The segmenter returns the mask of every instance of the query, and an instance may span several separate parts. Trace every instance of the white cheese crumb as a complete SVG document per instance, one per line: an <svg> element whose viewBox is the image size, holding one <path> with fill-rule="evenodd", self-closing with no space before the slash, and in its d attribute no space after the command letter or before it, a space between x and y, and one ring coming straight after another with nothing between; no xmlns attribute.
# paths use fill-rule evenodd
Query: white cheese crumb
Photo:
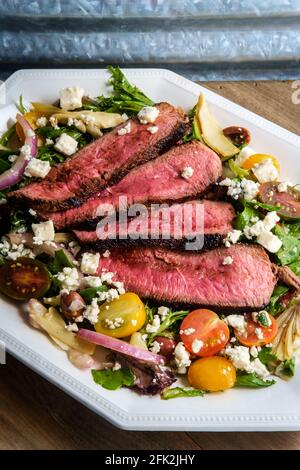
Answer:
<svg viewBox="0 0 300 470"><path fill-rule="evenodd" d="M96 273L99 265L100 255L99 253L89 253L87 252L83 254L81 262L81 269L82 273L92 275Z"/></svg>
<svg viewBox="0 0 300 470"><path fill-rule="evenodd" d="M12 163L14 163L18 158L18 156L16 155L11 155L8 157L8 161Z"/></svg>
<svg viewBox="0 0 300 470"><path fill-rule="evenodd" d="M224 258L222 262L223 265L231 265L233 262L233 258L230 256L228 256Z"/></svg>
<svg viewBox="0 0 300 470"><path fill-rule="evenodd" d="M29 214L33 216L36 216L37 214L38 213L34 210L30 208L29 210Z"/></svg>
<svg viewBox="0 0 300 470"><path fill-rule="evenodd" d="M151 106L145 106L147 107L143 107L139 112L137 116L141 124L143 124L154 123L159 114L159 110L155 107Z"/></svg>
<svg viewBox="0 0 300 470"><path fill-rule="evenodd" d="M243 315L239 315L233 314L227 316L224 321L230 326L235 329L241 334L242 334L246 331L247 323L244 316Z"/></svg>
<svg viewBox="0 0 300 470"><path fill-rule="evenodd" d="M276 180L278 177L278 171L274 165L272 159L268 158L257 164L253 167L252 171L255 176L259 182L260 183L264 183Z"/></svg>
<svg viewBox="0 0 300 470"><path fill-rule="evenodd" d="M41 128L42 127L46 127L48 121L46 117L41 117L37 119L36 122L37 127Z"/></svg>
<svg viewBox="0 0 300 470"><path fill-rule="evenodd" d="M25 144L21 147L20 152L21 153L25 156L25 160L27 160L27 161L31 159L31 149L30 145L26 144Z"/></svg>
<svg viewBox="0 0 300 470"><path fill-rule="evenodd" d="M61 288L67 292L74 291L78 289L80 285L80 280L78 271L76 268L64 267L62 271L56 275L55 276L61 284Z"/></svg>
<svg viewBox="0 0 300 470"><path fill-rule="evenodd" d="M46 138L46 143L45 141L46 145L53 145L54 143L54 141L52 139L48 138Z"/></svg>
<svg viewBox="0 0 300 470"><path fill-rule="evenodd" d="M50 219L49 221L38 223L40 224L32 224L32 228L34 235L33 239L33 243L39 245L43 244L45 242L49 242L53 241L55 236L55 232L53 223Z"/></svg>
<svg viewBox="0 0 300 470"><path fill-rule="evenodd" d="M260 328L256 328L255 331L255 333L257 337L259 340L263 340L264 339L264 335L262 329Z"/></svg>
<svg viewBox="0 0 300 470"><path fill-rule="evenodd" d="M179 342L176 346L174 351L175 363L177 368L177 372L180 374L185 374L187 370L187 367L189 367L191 363L190 356L183 343Z"/></svg>
<svg viewBox="0 0 300 470"><path fill-rule="evenodd" d="M169 308L168 308L164 306L160 306L158 309L157 313L161 318L162 321L164 321L164 320L168 314L169 312Z"/></svg>
<svg viewBox="0 0 300 470"><path fill-rule="evenodd" d="M107 250L101 255L105 258L108 258L111 254L112 253L108 250Z"/></svg>
<svg viewBox="0 0 300 470"><path fill-rule="evenodd" d="M157 333L158 330L160 326L160 319L158 315L154 315L152 323L148 323L146 326L146 332L149 333Z"/></svg>
<svg viewBox="0 0 300 470"><path fill-rule="evenodd" d="M224 353L231 361L236 368L240 370L245 371L249 373L256 373L260 377L264 378L270 375L268 370L265 365L261 363L261 361L257 358L253 361L250 360L250 349L244 346L238 346L230 347L232 346L227 346L224 351Z"/></svg>
<svg viewBox="0 0 300 470"><path fill-rule="evenodd" d="M258 357L258 351L256 346L252 346L250 349L250 355L255 358Z"/></svg>
<svg viewBox="0 0 300 470"><path fill-rule="evenodd" d="M154 134L158 132L158 127L156 126L151 126L147 128L147 131L151 133L152 134Z"/></svg>
<svg viewBox="0 0 300 470"><path fill-rule="evenodd" d="M192 349L193 353L197 354L198 353L199 353L202 348L204 344L203 341L196 339L194 339L192 343Z"/></svg>
<svg viewBox="0 0 300 470"><path fill-rule="evenodd" d="M65 133L62 133L59 138L56 139L56 144L55 142L54 148L67 156L73 155L77 150L78 142L72 137Z"/></svg>
<svg viewBox="0 0 300 470"><path fill-rule="evenodd" d="M224 243L226 247L230 247L231 244L233 244L237 243L242 233L242 231L233 229L235 230L230 231L224 239L223 242Z"/></svg>
<svg viewBox="0 0 300 470"><path fill-rule="evenodd" d="M243 178L241 182L241 188L243 191L243 196L245 200L250 201L254 199L257 195L259 191L260 184L248 179L244 178Z"/></svg>
<svg viewBox="0 0 300 470"><path fill-rule="evenodd" d="M65 110L72 110L77 109L82 107L82 99L84 95L84 91L81 87L77 86L72 86L74 87L70 87L60 90L60 107Z"/></svg>
<svg viewBox="0 0 300 470"><path fill-rule="evenodd" d="M72 332L78 332L79 330L78 325L75 323L67 325L65 327L67 331Z"/></svg>
<svg viewBox="0 0 300 470"><path fill-rule="evenodd" d="M118 317L114 319L105 319L105 323L106 327L112 330L115 329L120 328L124 323L124 319L120 318L122 317Z"/></svg>
<svg viewBox="0 0 300 470"><path fill-rule="evenodd" d="M180 330L180 334L186 334L184 335L188 336L192 334L195 333L196 330L193 328L188 328L184 330Z"/></svg>
<svg viewBox="0 0 300 470"><path fill-rule="evenodd" d="M102 286L102 282L100 277L96 276L86 276L82 281L83 286L86 287L90 287L95 288L100 287Z"/></svg>
<svg viewBox="0 0 300 470"><path fill-rule="evenodd" d="M277 187L278 192L285 192L287 191L289 186L290 186L292 185L288 182L280 182Z"/></svg>
<svg viewBox="0 0 300 470"><path fill-rule="evenodd" d="M129 118L127 114L125 113L124 112L121 116L121 117L123 121L124 122L128 120Z"/></svg>
<svg viewBox="0 0 300 470"><path fill-rule="evenodd" d="M243 148L237 156L235 160L235 162L238 166L242 166L245 161L251 156L256 153L253 149L248 146L247 146Z"/></svg>
<svg viewBox="0 0 300 470"><path fill-rule="evenodd" d="M160 344L156 341L154 341L151 346L150 348L149 348L152 353L157 354L160 352Z"/></svg>
<svg viewBox="0 0 300 470"><path fill-rule="evenodd" d="M281 247L282 246L282 242L279 238L279 237L275 235L271 232L262 232L257 238L257 243L258 243L264 247L265 249L271 253L277 253Z"/></svg>
<svg viewBox="0 0 300 470"><path fill-rule="evenodd" d="M32 158L34 159L31 159L26 167L25 172L24 171L25 176L30 177L45 178L49 172L51 168L49 161L43 161L36 158Z"/></svg>
<svg viewBox="0 0 300 470"><path fill-rule="evenodd" d="M129 121L123 128L119 129L117 133L118 133L119 136L125 135L130 133L131 131L131 122Z"/></svg>
<svg viewBox="0 0 300 470"><path fill-rule="evenodd" d="M91 324L96 324L98 321L99 309L98 302L97 298L94 298L91 303L91 304L87 306L85 310L83 312L83 317L88 320Z"/></svg>
<svg viewBox="0 0 300 470"><path fill-rule="evenodd" d="M120 370L121 368L121 364L117 361L116 361L112 369L114 371Z"/></svg>
<svg viewBox="0 0 300 470"><path fill-rule="evenodd" d="M187 180L191 178L193 176L194 170L192 167L188 166L189 167L184 167L181 173L182 178L186 179Z"/></svg>

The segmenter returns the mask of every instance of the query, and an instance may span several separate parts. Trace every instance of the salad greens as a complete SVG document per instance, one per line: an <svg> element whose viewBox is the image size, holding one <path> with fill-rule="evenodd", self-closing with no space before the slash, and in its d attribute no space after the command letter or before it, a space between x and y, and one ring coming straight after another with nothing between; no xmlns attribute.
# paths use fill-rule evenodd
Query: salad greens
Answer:
<svg viewBox="0 0 300 470"><path fill-rule="evenodd" d="M55 250L55 254L53 260L48 263L48 267L51 272L51 273L56 274L63 270L64 267L68 267L73 268L74 266L73 264L66 255L63 249L61 249L56 251Z"/></svg>
<svg viewBox="0 0 300 470"><path fill-rule="evenodd" d="M276 381L272 379L273 380L266 380L259 377L254 373L244 373L242 372L237 374L236 380L235 387L256 388L261 388L268 387L276 383Z"/></svg>
<svg viewBox="0 0 300 470"><path fill-rule="evenodd" d="M242 212L238 213L238 214L235 219L234 224L234 228L238 230L244 230L246 226L251 225L251 219L255 217L259 217L259 213L255 208L250 205L249 205L247 201L243 202L244 207Z"/></svg>
<svg viewBox="0 0 300 470"><path fill-rule="evenodd" d="M280 303L280 298L289 291L288 287L281 285L277 285L274 290L271 297L270 302L266 310L274 316L276 316L279 314L283 311L285 307Z"/></svg>
<svg viewBox="0 0 300 470"><path fill-rule="evenodd" d="M189 311L185 310L178 311L174 311L170 308L165 318L161 323L156 333L148 333L144 328L141 332L141 334L147 334L147 341L148 345L152 343L156 336L172 336L173 332L177 330L178 324L188 315ZM151 308L146 304L147 323L152 323L154 316L157 310L155 307Z"/></svg>
<svg viewBox="0 0 300 470"><path fill-rule="evenodd" d="M233 173L235 177L242 179L243 178L247 178L249 175L249 171L247 170L245 170L235 163L234 159L233 158L228 161L228 163L229 167Z"/></svg>
<svg viewBox="0 0 300 470"><path fill-rule="evenodd" d="M38 148L38 154L37 158L40 160L49 162L51 166L54 166L64 161L66 157L62 154L58 152L54 149L53 145L44 145Z"/></svg>
<svg viewBox="0 0 300 470"><path fill-rule="evenodd" d="M40 135L46 138L55 140L63 134L63 133L68 135L74 139L78 142L78 147L79 149L85 146L90 142L91 142L92 138L89 134L79 131L76 127L72 126L68 127L62 126L55 128L51 126L44 126L46 127L41 127L36 130L37 135Z"/></svg>
<svg viewBox="0 0 300 470"><path fill-rule="evenodd" d="M95 298L98 292L106 292L108 289L109 288L105 285L101 285L103 286L95 287L97 288L92 287L81 290L80 293L81 297L84 299L87 304L91 304L93 299Z"/></svg>
<svg viewBox="0 0 300 470"><path fill-rule="evenodd" d="M207 392L205 391L196 389L189 387L176 387L172 388L164 389L161 395L162 400L167 400L175 398L184 397L191 397L202 396Z"/></svg>
<svg viewBox="0 0 300 470"><path fill-rule="evenodd" d="M92 109L87 102L83 105L84 109L91 109L101 111L124 113L130 115L137 114L144 106L153 106L154 102L141 91L138 87L131 85L119 67L108 66L108 70L112 77L108 80L108 84L113 87L113 92L112 96L106 97L102 95L91 103Z"/></svg>
<svg viewBox="0 0 300 470"><path fill-rule="evenodd" d="M294 262L299 259L300 253L300 240L290 234L286 226L278 226L278 224L275 228L275 234L279 237L282 242L282 246L276 254L278 260L280 264L284 265L288 265Z"/></svg>
<svg viewBox="0 0 300 470"><path fill-rule="evenodd" d="M116 390L122 387L122 386L131 387L134 385L134 376L131 370L127 368L116 370L109 369L107 370L92 370L92 375L95 383L100 385L104 388L110 390Z"/></svg>
<svg viewBox="0 0 300 470"><path fill-rule="evenodd" d="M287 380L293 377L295 373L295 358L289 358L291 359L287 359L279 364L275 371L276 375L285 380Z"/></svg>
<svg viewBox="0 0 300 470"><path fill-rule="evenodd" d="M0 138L0 145L6 147L12 137L16 134L16 124L15 124L12 126L4 133L2 135Z"/></svg>
<svg viewBox="0 0 300 470"><path fill-rule="evenodd" d="M277 356L273 353L272 352L272 347L265 346L259 351L258 356L259 360L265 365L267 366L277 362L278 361Z"/></svg>

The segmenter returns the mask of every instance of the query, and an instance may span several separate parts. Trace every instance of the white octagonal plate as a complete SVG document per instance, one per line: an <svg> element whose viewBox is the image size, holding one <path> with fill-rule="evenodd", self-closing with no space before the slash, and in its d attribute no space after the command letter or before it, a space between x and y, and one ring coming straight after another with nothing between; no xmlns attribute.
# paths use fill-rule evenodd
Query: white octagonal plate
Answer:
<svg viewBox="0 0 300 470"><path fill-rule="evenodd" d="M25 316L16 305L0 297L0 339L5 343L7 350L17 358L92 410L119 427L132 430L213 431L263 431L300 430L300 381L298 376L288 383L278 380L277 384L270 388L258 390L233 390L223 393L206 395L202 398L186 398L164 401L157 397L140 396L126 389L110 392L93 383L90 372L83 372L76 369L68 360L65 353L55 348L46 336L30 327L25 320ZM252 135L252 146L261 152L276 154L282 166L282 179L288 179L297 184L300 180L300 138L284 129L198 85L170 71L161 69L126 69L126 76L155 101L168 101L187 110L194 105L200 92L205 93L213 111L224 128L230 125L240 125L248 128ZM57 99L59 90L63 87L80 84L91 96L97 96L107 91L105 83L108 76L105 70L84 69L40 70L21 70L13 74L0 89L1 99L6 98L0 111L0 132L6 129L7 119L15 117L16 109L14 105L21 93L26 100L52 102Z"/></svg>

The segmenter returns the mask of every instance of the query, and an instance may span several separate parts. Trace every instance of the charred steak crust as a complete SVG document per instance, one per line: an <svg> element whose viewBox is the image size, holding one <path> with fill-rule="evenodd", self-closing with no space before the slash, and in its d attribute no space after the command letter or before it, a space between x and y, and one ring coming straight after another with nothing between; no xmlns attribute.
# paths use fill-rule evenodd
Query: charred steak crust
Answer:
<svg viewBox="0 0 300 470"><path fill-rule="evenodd" d="M180 139L185 133L188 125L186 115L167 103L161 103L156 106L161 110L157 120L158 132L152 135L147 130L147 125L140 124L137 118L131 119L132 131L124 136L118 136L118 129L125 125L122 124L96 141L81 150L61 164L51 170L49 174L43 181L34 183L7 195L12 201L19 202L33 208L40 208L53 211L63 210L73 207L77 207L81 204L91 195L119 181L132 169L156 157L166 151Z"/></svg>
<svg viewBox="0 0 300 470"><path fill-rule="evenodd" d="M151 299L159 303L164 302L168 304L208 307L228 313L232 311L251 311L263 308L269 301L276 283L276 278L272 270L272 265L267 254L263 248L256 245L244 244L237 244L227 248L223 247L197 254L186 252L175 252L162 249L155 249L151 248L119 249L112 251L110 257L100 259L99 268L99 274L104 269L114 272L117 279L123 281L126 289L135 292L144 299ZM233 262L229 264L223 265L224 257L232 256Z"/></svg>
<svg viewBox="0 0 300 470"><path fill-rule="evenodd" d="M38 214L42 220L52 220L57 229L72 227L95 228L99 219L97 215L97 209L104 204L110 205L120 212L119 201L120 196L126 196L128 205L139 203L147 205L154 203L170 203L186 201L204 194L221 175L222 168L220 159L213 151L199 142L193 141L187 144L174 146L166 153L146 163L131 170L119 183L109 187L89 198L79 207L60 212L46 212L39 209ZM180 175L186 166L191 166L194 171L192 177L187 180Z"/></svg>

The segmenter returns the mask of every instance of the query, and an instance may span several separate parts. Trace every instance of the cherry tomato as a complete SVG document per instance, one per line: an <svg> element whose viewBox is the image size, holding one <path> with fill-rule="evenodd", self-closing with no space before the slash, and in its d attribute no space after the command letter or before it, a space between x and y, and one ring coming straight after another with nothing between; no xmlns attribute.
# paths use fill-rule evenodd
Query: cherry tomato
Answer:
<svg viewBox="0 0 300 470"><path fill-rule="evenodd" d="M51 280L48 272L44 264L34 259L21 257L14 261L8 261L0 267L0 291L9 297L16 300L27 300L31 298L38 298L43 296L49 289L51 285Z"/></svg>
<svg viewBox="0 0 300 470"><path fill-rule="evenodd" d="M183 321L180 328L180 336L187 350L197 356L204 357L213 355L220 351L225 346L229 339L230 334L229 329L226 323L220 319L216 313L207 309L199 309L191 312Z"/></svg>
<svg viewBox="0 0 300 470"><path fill-rule="evenodd" d="M267 344L273 341L277 333L278 328L276 319L272 315L268 314L272 323L270 327L266 327L262 326L257 322L253 321L251 312L245 315L245 320L247 324L244 333L242 333L236 329L234 331L236 337L241 344L248 347L255 346L259 346Z"/></svg>
<svg viewBox="0 0 300 470"><path fill-rule="evenodd" d="M279 192L278 187L279 183L275 182L270 183L265 183L260 185L259 196L262 202L271 205L278 205L282 207L277 211L279 215L286 219L300 219L300 191L297 190L289 186L286 192Z"/></svg>
<svg viewBox="0 0 300 470"><path fill-rule="evenodd" d="M255 164L257 164L261 163L265 160L267 159L271 159L278 172L280 172L280 166L278 161L274 156L266 154L254 154L247 158L242 165L242 169L249 170L253 168Z"/></svg>
<svg viewBox="0 0 300 470"><path fill-rule="evenodd" d="M232 363L228 360L219 356L211 356L194 361L188 371L188 381L194 388L213 392L222 391L233 387L236 380L236 370Z"/></svg>
<svg viewBox="0 0 300 470"><path fill-rule="evenodd" d="M239 146L246 144L249 144L251 140L251 136L249 131L245 128L237 126L231 126L224 129L223 130L223 134L227 137L232 141L234 145Z"/></svg>
<svg viewBox="0 0 300 470"><path fill-rule="evenodd" d="M155 336L155 341L157 341L160 346L160 349L159 354L163 355L164 356L168 359L171 359L173 356L173 352L175 348L176 344L176 342L172 339L165 337L161 336L157 336L156 338Z"/></svg>
<svg viewBox="0 0 300 470"><path fill-rule="evenodd" d="M117 338L123 338L131 335L142 328L146 320L146 313L144 305L140 298L134 293L129 292L122 295L117 299L110 302L105 302L99 309L99 318L98 322L95 326L96 331L103 334Z"/></svg>

